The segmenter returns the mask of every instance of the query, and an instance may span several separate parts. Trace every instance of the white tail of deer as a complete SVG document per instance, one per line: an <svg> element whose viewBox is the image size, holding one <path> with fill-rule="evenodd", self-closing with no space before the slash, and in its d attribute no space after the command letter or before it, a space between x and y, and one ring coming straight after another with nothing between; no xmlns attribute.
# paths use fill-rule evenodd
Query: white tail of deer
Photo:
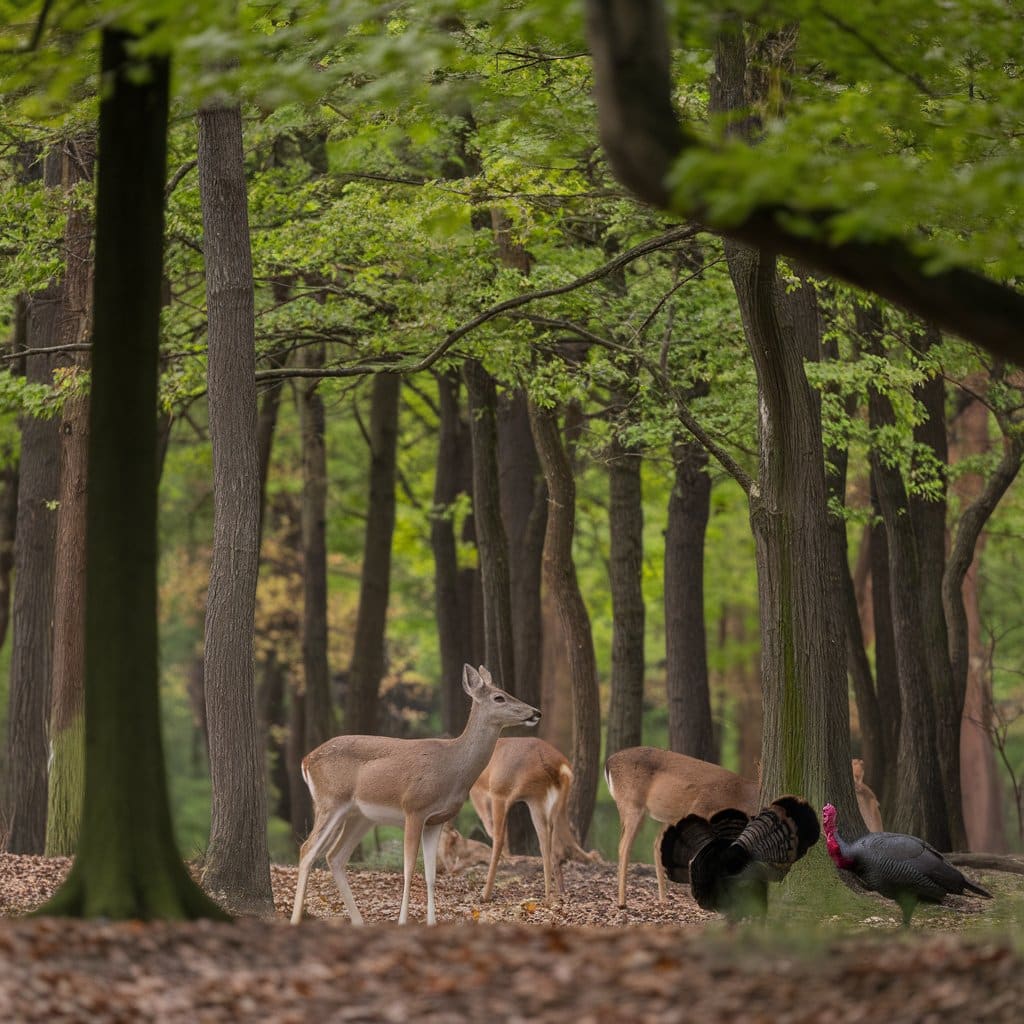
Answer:
<svg viewBox="0 0 1024 1024"><path fill-rule="evenodd" d="M605 777L620 817L621 831L618 849L618 907L626 907L626 876L632 844L646 814L667 827L689 814L697 814L706 818L725 807L734 807L753 816L760 808L758 783L740 776L720 766L684 755L651 747L637 747L620 750L606 761ZM654 860L660 900L666 900L666 877L660 854L663 827L654 842Z"/></svg>
<svg viewBox="0 0 1024 1024"><path fill-rule="evenodd" d="M321 855L326 857L353 924L363 924L352 894L344 868L357 845L375 823L404 827L404 885L399 924L407 923L411 881L418 848L422 844L427 893L427 924L436 923L434 891L438 842L443 824L459 813L475 780L487 765L502 729L517 725L536 725L541 712L493 685L490 673L482 665L478 671L466 664L463 673L463 688L473 702L464 733L453 739L402 739L374 736L339 736L327 741L302 759L302 772L312 797L315 817L313 828L301 848L296 893L291 922L300 922L310 867Z"/></svg>
<svg viewBox="0 0 1024 1024"><path fill-rule="evenodd" d="M482 900L487 901L491 898L497 867L505 842L508 810L517 802L526 802L538 838L543 864L545 900L562 891L562 860L565 853L564 846L588 859L588 855L580 849L572 835L567 816L567 803L573 775L567 758L551 744L537 737L499 739L489 763L470 791L470 798L493 844Z"/></svg>

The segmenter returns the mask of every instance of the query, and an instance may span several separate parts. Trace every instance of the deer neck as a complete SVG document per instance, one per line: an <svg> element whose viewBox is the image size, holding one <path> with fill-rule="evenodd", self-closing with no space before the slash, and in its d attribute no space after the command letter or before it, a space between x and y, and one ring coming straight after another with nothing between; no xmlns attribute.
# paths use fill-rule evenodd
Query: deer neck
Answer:
<svg viewBox="0 0 1024 1024"><path fill-rule="evenodd" d="M478 704L473 703L464 731L452 741L451 754L455 762L475 779L480 775L490 760L503 727L502 724L488 720Z"/></svg>

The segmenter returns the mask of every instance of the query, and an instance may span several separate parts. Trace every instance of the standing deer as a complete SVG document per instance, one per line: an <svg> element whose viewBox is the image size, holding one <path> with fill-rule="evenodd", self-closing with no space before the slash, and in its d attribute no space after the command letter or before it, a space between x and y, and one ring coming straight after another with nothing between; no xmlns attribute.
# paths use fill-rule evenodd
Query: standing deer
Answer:
<svg viewBox="0 0 1024 1024"><path fill-rule="evenodd" d="M621 750L607 759L604 776L620 817L621 832L618 850L618 907L626 907L626 878L631 846L646 814L664 825L654 842L654 858L660 901L666 900L666 876L660 853L662 838L666 828L692 813L708 818L718 810L732 806L752 816L760 809L758 783L744 778L718 765L673 752L650 747L635 747Z"/></svg>
<svg viewBox="0 0 1024 1024"><path fill-rule="evenodd" d="M402 739L374 736L338 736L324 743L302 759L302 773L311 794L315 815L313 827L301 850L292 925L301 921L305 889L313 862L325 855L354 926L363 924L344 870L358 843L374 824L404 827L404 885L399 924L407 923L412 874L421 840L427 891L427 924L436 924L434 889L438 843L443 824L459 813L472 785L490 760L502 728L519 725L536 725L541 712L495 686L487 668L464 665L462 685L473 704L463 733L455 739Z"/></svg>
<svg viewBox="0 0 1024 1024"><path fill-rule="evenodd" d="M567 758L551 744L540 738L499 738L489 763L470 791L470 798L485 829L492 839L492 849L482 900L486 902L491 898L497 867L505 843L508 811L517 802L526 802L538 838L543 864L545 900L562 891L562 872L563 846L586 859L591 859L578 845L572 836L566 813L567 802L573 775Z"/></svg>

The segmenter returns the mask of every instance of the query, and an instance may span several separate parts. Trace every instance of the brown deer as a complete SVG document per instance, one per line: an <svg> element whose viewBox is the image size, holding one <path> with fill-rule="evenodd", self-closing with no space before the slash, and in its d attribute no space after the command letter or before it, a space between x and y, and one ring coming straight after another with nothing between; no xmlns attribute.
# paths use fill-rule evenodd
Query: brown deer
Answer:
<svg viewBox="0 0 1024 1024"><path fill-rule="evenodd" d="M566 810L573 775L567 758L550 743L533 737L499 739L490 761L470 791L470 798L485 829L492 839L492 851L482 901L491 899L497 867L505 843L508 811L517 802L526 802L538 839L543 863L545 900L562 891L562 862L566 854L574 854L588 860L593 858L579 847L569 828Z"/></svg>
<svg viewBox="0 0 1024 1024"><path fill-rule="evenodd" d="M338 736L322 744L303 759L302 772L312 797L315 815L313 829L301 848L296 893L291 921L295 925L301 920L305 890L312 865L321 855L326 857L353 924L363 924L344 870L358 843L375 823L404 827L404 885L399 924L407 923L411 882L418 847L422 844L427 893L427 924L436 923L434 892L438 844L443 824L460 812L472 785L489 762L501 731L506 727L537 724L541 712L495 686L487 669L464 665L462 686L473 703L464 733L453 739L400 739L376 736Z"/></svg>
<svg viewBox="0 0 1024 1024"><path fill-rule="evenodd" d="M862 817L866 826L870 832L879 832L884 831L879 802L874 792L864 781L864 760L859 758L854 758L851 762L858 805Z"/></svg>
<svg viewBox="0 0 1024 1024"><path fill-rule="evenodd" d="M651 747L625 748L608 758L605 767L605 779L620 816L621 831L618 849L618 907L626 907L626 876L632 844L646 815L663 824L654 844L654 861L661 902L666 900L666 877L660 854L661 842L665 829L690 813L708 817L725 807L733 807L752 815L760 809L758 782L744 778L718 765L673 752Z"/></svg>

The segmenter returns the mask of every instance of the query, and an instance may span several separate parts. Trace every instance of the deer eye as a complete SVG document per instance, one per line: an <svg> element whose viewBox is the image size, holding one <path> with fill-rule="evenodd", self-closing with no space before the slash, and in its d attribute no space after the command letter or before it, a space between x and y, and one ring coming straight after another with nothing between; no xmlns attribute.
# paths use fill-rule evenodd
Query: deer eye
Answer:
<svg viewBox="0 0 1024 1024"><path fill-rule="evenodd" d="M493 698L494 702L499 703L506 703L506 698L500 694L496 694Z"/></svg>

